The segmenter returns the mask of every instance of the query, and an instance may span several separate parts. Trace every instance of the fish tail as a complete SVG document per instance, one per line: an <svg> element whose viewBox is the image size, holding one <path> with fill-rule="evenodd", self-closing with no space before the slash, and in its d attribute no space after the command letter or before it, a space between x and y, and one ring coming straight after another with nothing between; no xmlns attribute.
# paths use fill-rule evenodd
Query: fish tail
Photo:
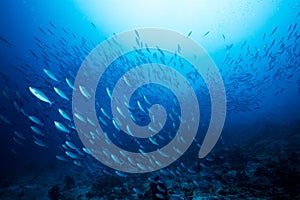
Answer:
<svg viewBox="0 0 300 200"><path fill-rule="evenodd" d="M55 100L50 102L50 107L52 107L52 106L55 102Z"/></svg>

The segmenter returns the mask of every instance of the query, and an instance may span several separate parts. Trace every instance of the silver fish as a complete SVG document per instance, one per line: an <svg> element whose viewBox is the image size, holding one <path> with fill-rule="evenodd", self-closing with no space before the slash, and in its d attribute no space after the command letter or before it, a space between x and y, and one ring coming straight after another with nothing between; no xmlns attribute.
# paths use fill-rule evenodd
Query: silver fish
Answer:
<svg viewBox="0 0 300 200"><path fill-rule="evenodd" d="M29 119L33 122L41 126L45 125L35 116L28 116Z"/></svg>
<svg viewBox="0 0 300 200"><path fill-rule="evenodd" d="M72 82L67 78L65 79L68 86L72 89L74 89L74 86Z"/></svg>
<svg viewBox="0 0 300 200"><path fill-rule="evenodd" d="M82 95L88 99L92 98L91 97L91 96L88 91L87 91L85 87L81 86L79 86L79 89Z"/></svg>
<svg viewBox="0 0 300 200"><path fill-rule="evenodd" d="M48 77L53 80L57 82L60 82L58 80L52 72L45 68L43 68L43 70Z"/></svg>
<svg viewBox="0 0 300 200"><path fill-rule="evenodd" d="M42 101L50 104L51 107L53 103L54 102L51 102L45 94L37 89L32 87L29 87L30 92L36 97L40 100Z"/></svg>
<svg viewBox="0 0 300 200"><path fill-rule="evenodd" d="M44 132L43 134L42 131L38 128L34 126L30 126L31 130L35 133L39 135L44 136Z"/></svg>
<svg viewBox="0 0 300 200"><path fill-rule="evenodd" d="M62 98L66 100L70 100L69 99L63 91L58 88L54 87L53 86L54 91Z"/></svg>
<svg viewBox="0 0 300 200"><path fill-rule="evenodd" d="M54 124L56 128L60 131L68 133L70 132L63 124L57 121L54 121Z"/></svg>
<svg viewBox="0 0 300 200"><path fill-rule="evenodd" d="M69 121L71 121L71 119L67 113L63 110L59 108L58 111L61 116L65 119Z"/></svg>

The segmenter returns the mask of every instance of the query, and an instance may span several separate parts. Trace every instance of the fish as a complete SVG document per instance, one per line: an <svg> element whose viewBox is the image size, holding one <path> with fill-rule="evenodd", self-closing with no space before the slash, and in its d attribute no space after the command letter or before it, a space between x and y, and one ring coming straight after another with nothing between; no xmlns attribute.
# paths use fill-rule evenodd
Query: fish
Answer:
<svg viewBox="0 0 300 200"><path fill-rule="evenodd" d="M70 100L69 99L63 91L58 88L54 87L53 86L54 91L62 98L66 100Z"/></svg>
<svg viewBox="0 0 300 200"><path fill-rule="evenodd" d="M74 150L77 150L77 148L72 142L68 141L65 142L68 147Z"/></svg>
<svg viewBox="0 0 300 200"><path fill-rule="evenodd" d="M15 137L13 137L14 142L15 142L20 145L23 146L24 146L23 142L19 139Z"/></svg>
<svg viewBox="0 0 300 200"><path fill-rule="evenodd" d="M92 155L91 151L88 149L84 147L81 149L86 153L90 155Z"/></svg>
<svg viewBox="0 0 300 200"><path fill-rule="evenodd" d="M226 35L222 34L223 39L225 42L225 36Z"/></svg>
<svg viewBox="0 0 300 200"><path fill-rule="evenodd" d="M38 59L38 57L34 51L30 49L27 51L29 51L31 55L37 59Z"/></svg>
<svg viewBox="0 0 300 200"><path fill-rule="evenodd" d="M111 92L108 87L106 87L106 91L110 99L112 99L112 96Z"/></svg>
<svg viewBox="0 0 300 200"><path fill-rule="evenodd" d="M65 161L64 162L68 161L66 157L65 159L65 157L60 155L56 155L56 158L61 161Z"/></svg>
<svg viewBox="0 0 300 200"><path fill-rule="evenodd" d="M92 27L96 29L96 25L95 24L91 22L91 25L94 26Z"/></svg>
<svg viewBox="0 0 300 200"><path fill-rule="evenodd" d="M91 96L88 91L87 91L85 87L81 86L79 86L79 89L81 93L85 98L90 99L91 97Z"/></svg>
<svg viewBox="0 0 300 200"><path fill-rule="evenodd" d="M65 154L71 158L74 159L78 159L79 158L78 155L72 152L68 151L66 151Z"/></svg>
<svg viewBox="0 0 300 200"><path fill-rule="evenodd" d="M14 131L14 134L19 138L23 140L26 140L26 138L23 133L22 133L18 131Z"/></svg>
<svg viewBox="0 0 300 200"><path fill-rule="evenodd" d="M101 123L106 126L109 125L105 122L104 118L103 120L100 116L98 117Z"/></svg>
<svg viewBox="0 0 300 200"><path fill-rule="evenodd" d="M48 145L46 144L41 140L34 140L34 143L39 146L41 147L48 148Z"/></svg>
<svg viewBox="0 0 300 200"><path fill-rule="evenodd" d="M86 123L86 121L83 116L77 113L74 113L74 116L81 121L81 122Z"/></svg>
<svg viewBox="0 0 300 200"><path fill-rule="evenodd" d="M5 116L0 114L0 119L4 122L9 125L12 125L12 122Z"/></svg>
<svg viewBox="0 0 300 200"><path fill-rule="evenodd" d="M39 90L35 88L31 87L29 87L30 92L37 98L42 101L48 103L51 107L54 102L51 102L45 94Z"/></svg>
<svg viewBox="0 0 300 200"><path fill-rule="evenodd" d="M157 146L159 146L159 145L155 140L154 138L150 137L149 136L149 141L153 144Z"/></svg>
<svg viewBox="0 0 300 200"><path fill-rule="evenodd" d="M145 113L145 111L141 105L139 100L138 102L137 100L137 102L139 109Z"/></svg>
<svg viewBox="0 0 300 200"><path fill-rule="evenodd" d="M120 108L117 106L116 108L119 114L124 118L126 118L126 117Z"/></svg>
<svg viewBox="0 0 300 200"><path fill-rule="evenodd" d="M271 37L274 33L275 33L278 28L278 26L276 26L270 34Z"/></svg>
<svg viewBox="0 0 300 200"><path fill-rule="evenodd" d="M119 131L120 131L120 128L115 119L112 119L113 124L115 128Z"/></svg>
<svg viewBox="0 0 300 200"><path fill-rule="evenodd" d="M52 28L56 29L56 27L53 22L52 23L49 19L49 23L52 27Z"/></svg>
<svg viewBox="0 0 300 200"><path fill-rule="evenodd" d="M67 78L65 79L68 86L72 89L74 89L74 86L72 82Z"/></svg>
<svg viewBox="0 0 300 200"><path fill-rule="evenodd" d="M231 45L226 45L226 50L230 50L233 46L233 44L229 44Z"/></svg>
<svg viewBox="0 0 300 200"><path fill-rule="evenodd" d="M146 97L144 94L143 97L146 103L150 105L152 105Z"/></svg>
<svg viewBox="0 0 300 200"><path fill-rule="evenodd" d="M136 194L144 196L145 192L143 192L137 188L133 188L133 190Z"/></svg>
<svg viewBox="0 0 300 200"><path fill-rule="evenodd" d="M45 125L35 116L28 116L29 119L36 124L41 126Z"/></svg>
<svg viewBox="0 0 300 200"><path fill-rule="evenodd" d="M55 121L54 120L54 124L57 129L62 132L68 133L71 131L67 129L61 122Z"/></svg>
<svg viewBox="0 0 300 200"><path fill-rule="evenodd" d="M128 177L128 175L120 171L117 171L116 169L115 173L119 176L124 178Z"/></svg>
<svg viewBox="0 0 300 200"><path fill-rule="evenodd" d="M82 161L81 163L79 160L74 160L73 163L79 167L83 167Z"/></svg>
<svg viewBox="0 0 300 200"><path fill-rule="evenodd" d="M192 32L193 31L190 31L187 36L187 38L191 36Z"/></svg>
<svg viewBox="0 0 300 200"><path fill-rule="evenodd" d="M100 108L100 109L104 116L108 119L110 119L109 115L107 114L103 108Z"/></svg>
<svg viewBox="0 0 300 200"><path fill-rule="evenodd" d="M202 37L203 37L207 36L210 32L211 31L207 31Z"/></svg>
<svg viewBox="0 0 300 200"><path fill-rule="evenodd" d="M159 193L156 193L155 196L160 199L166 199L166 198L163 194Z"/></svg>
<svg viewBox="0 0 300 200"><path fill-rule="evenodd" d="M58 111L61 116L65 119L69 121L71 121L71 118L69 116L63 109L59 108Z"/></svg>
<svg viewBox="0 0 300 200"><path fill-rule="evenodd" d="M1 36L0 37L0 41L5 44L9 46L10 47L12 47L14 45L8 41L8 40Z"/></svg>
<svg viewBox="0 0 300 200"><path fill-rule="evenodd" d="M40 27L38 27L41 33L44 33L42 34L47 35L47 33Z"/></svg>
<svg viewBox="0 0 300 200"><path fill-rule="evenodd" d="M31 130L35 133L41 136L42 136L46 135L38 128L34 126L30 126Z"/></svg>
<svg viewBox="0 0 300 200"><path fill-rule="evenodd" d="M44 73L51 79L57 82L59 82L55 75L49 70L45 68L43 68Z"/></svg>

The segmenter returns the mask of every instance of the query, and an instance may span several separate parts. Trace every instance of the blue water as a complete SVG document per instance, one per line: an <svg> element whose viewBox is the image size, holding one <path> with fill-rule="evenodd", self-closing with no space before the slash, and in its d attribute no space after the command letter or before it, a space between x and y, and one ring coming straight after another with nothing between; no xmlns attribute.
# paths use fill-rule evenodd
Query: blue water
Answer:
<svg viewBox="0 0 300 200"><path fill-rule="evenodd" d="M187 152L175 163L161 171L141 175L119 174L105 166L82 150L83 146L75 130L74 123L62 118L57 109L62 108L72 118L72 90L65 81L66 77L74 83L77 72L86 56L101 42L114 35L107 34L106 27L94 24L72 0L65 1L2 1L0 16L1 31L0 51L1 55L0 76L1 89L0 108L1 119L0 123L1 187L0 198L18 198L29 199L36 194L25 187L18 187L22 192L11 192L8 188L14 185L28 184L31 177L55 173L75 175L84 170L89 176L82 176L82 182L76 181L78 185L92 185L94 174L100 177L109 177L113 182L146 179L147 189L139 184L129 183L125 186L114 185L105 187L109 191L114 191L115 186L123 187L124 198L144 198L154 186L147 178L158 176L165 181L169 196L176 193L186 198L196 197L192 191L218 197L239 198L228 192L229 188L241 188L242 198L254 197L259 198L273 198L277 194L283 198L300 198L298 190L292 188L300 185L296 178L289 181L285 178L294 176L299 178L300 139L299 135L300 123L300 5L295 1L287 3L280 3L276 12L265 24L246 38L233 42L227 42L225 34L222 40L222 48L208 51L219 70L223 80L226 92L227 108L225 125L220 139L208 158L202 160L198 158L198 151L209 125L211 115L209 94L203 79L186 60L170 62L170 66L179 71L188 81L196 92L201 112L199 127L195 140ZM146 126L150 121L149 116L140 110L137 101L147 110L151 106L141 97L145 95L152 104L159 104L165 107L167 113L173 113L167 120L161 132L153 137L159 144L154 146L148 139L136 139L124 133L118 134L111 120L104 128L112 142L116 145L129 151L138 153L141 145L144 152L152 152L170 143L179 127L180 106L176 97L168 88L158 85L146 85L135 91L129 103L139 126ZM110 100L105 88L112 90L122 75L135 66L144 63L135 57L134 51L113 62L98 83L96 98L99 105L95 104L98 117L106 118L99 108L102 107L111 118ZM86 198L92 198L122 199L122 191L118 197L103 191L93 193L90 188L81 194ZM53 102L52 106L38 99L29 92L29 87L39 88ZM54 126L54 121L62 122L70 132L65 134ZM51 197L47 193L56 182L44 180L46 185L44 194L45 198ZM43 68L49 69L58 78L58 82L52 80L44 73ZM54 92L53 87L61 89L70 100L64 100ZM257 193L252 189L260 178L268 179L269 183L261 183ZM43 127L29 120L28 115L33 115L42 121ZM45 136L37 136L29 126L37 126ZM251 166L255 166L257 180L249 175ZM42 147L34 143L34 135L48 147ZM132 59L133 65L123 66L123 58ZM222 184L227 189L225 194L218 191L215 187ZM165 51L165 59L162 63L170 60L174 54ZM70 188L63 190L62 182L58 184L65 196L69 195ZM76 150L65 146L65 141L70 141L76 146ZM73 151L78 158L74 159L66 155L66 151ZM234 169L240 176L238 177L225 173ZM268 193L268 187L284 189L277 193L275 189ZM235 184L239 181L249 183L246 187ZM196 178L197 182L186 187L183 183L190 183ZM138 188L146 194L139 194L132 188ZM163 192L163 197L158 195L152 198L160 199L167 198ZM161 53L156 49L152 49L152 55ZM277 179L273 180L272 176L276 176L283 184L279 184ZM59 160L56 156L62 156L66 161ZM245 181L242 177L243 173L249 178ZM71 184L72 192L78 187ZM200 33L192 32L190 38ZM180 34L187 35L192 29ZM209 184L210 189L200 186ZM21 133L21 137L15 134L14 131ZM177 119L173 125L172 117ZM193 169L192 177L188 175ZM155 184L163 186L156 180Z"/></svg>

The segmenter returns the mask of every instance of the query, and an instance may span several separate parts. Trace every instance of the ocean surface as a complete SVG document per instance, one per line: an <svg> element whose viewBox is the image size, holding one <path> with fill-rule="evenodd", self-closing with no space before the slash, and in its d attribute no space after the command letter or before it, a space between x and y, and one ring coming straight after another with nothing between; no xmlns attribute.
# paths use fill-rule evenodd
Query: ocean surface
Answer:
<svg viewBox="0 0 300 200"><path fill-rule="evenodd" d="M1 55L0 70L1 96L0 105L0 199L196 199L300 199L300 4L297 0L285 1L225 1L228 15L213 17L208 14L204 20L197 19L197 8L206 7L205 1L187 1L196 9L189 13L182 7L182 12L173 10L174 20L183 19L171 22L154 16L163 16L164 11L175 9L177 1L159 4L156 0L153 4L130 1L114 4L107 1L85 1L91 8L99 8L99 15L83 6L84 1L72 1L2 0L0 4L0 51ZM162 85L157 82L142 85L134 90L130 96L126 96L126 87L121 87L121 96L117 98L114 89L120 79L129 89L136 82L152 77L149 71L141 69L134 77L126 73L146 64L161 64L175 71L171 71L160 67L155 76L167 85ZM206 79L190 61L198 56L208 56L215 65L221 79ZM199 158L199 152L211 128L212 134L217 134L219 129L210 124L214 115L222 115L225 121L219 120L221 131L216 143L204 158ZM152 33L149 40L163 44L167 41L176 45L174 51L165 49L159 45L148 46L144 39L147 27L169 33L170 37ZM91 72L80 70L83 65L91 65L97 69L104 69L94 91L89 87L97 70ZM224 86L226 110L212 110L212 106L221 101L222 97L212 93L208 87L209 83L214 83L210 88L215 92L223 94L216 86ZM177 35L184 41L198 43L205 52L201 55L176 40L171 39ZM119 39L123 33L133 34L133 43L128 43L132 51L122 53L123 47ZM148 137L136 137L126 120L140 127L147 127L140 132L149 132ZM195 93L195 98L179 85L179 75L175 75L176 70ZM173 147L172 155L159 150L165 146L173 145L173 140L178 140L179 147ZM139 163L123 152L130 152L147 160ZM115 52L122 54L107 66L103 65ZM150 15L141 16L143 8L158 9ZM111 153L110 146L121 149L119 157ZM162 160L149 155L157 151ZM175 138L178 130L183 130L181 137ZM218 7L217 2L212 1L210 8ZM195 134L189 145L187 136ZM97 160L98 152L104 162ZM107 43L110 48L98 47ZM92 100L91 107L83 107ZM177 88L177 94L169 86ZM166 121L158 121L163 115ZM80 71L83 79L77 78ZM113 106L119 104L125 109ZM208 70L207 74L217 75ZM192 103L193 98L197 100L196 104ZM201 22L209 24L202 27ZM166 14L166 20L171 18ZM214 21L219 18L224 21ZM101 126L101 131L95 127ZM159 114L152 114L158 110Z"/></svg>

